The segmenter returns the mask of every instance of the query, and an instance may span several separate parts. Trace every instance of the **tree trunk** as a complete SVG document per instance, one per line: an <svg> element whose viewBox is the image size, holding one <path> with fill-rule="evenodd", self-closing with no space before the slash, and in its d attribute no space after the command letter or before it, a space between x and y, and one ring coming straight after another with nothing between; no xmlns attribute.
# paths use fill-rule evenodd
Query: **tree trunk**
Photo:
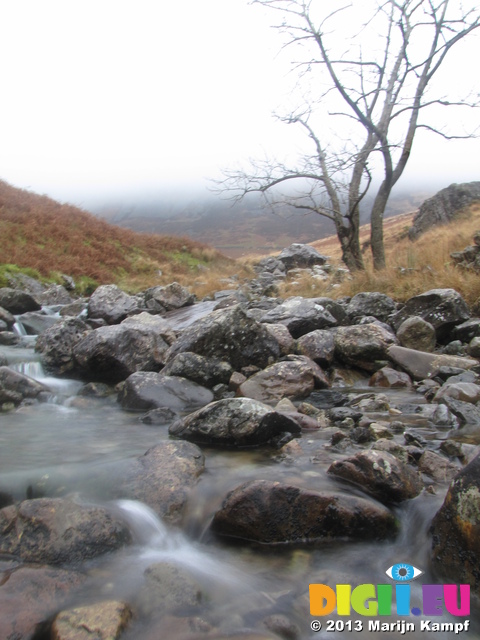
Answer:
<svg viewBox="0 0 480 640"><path fill-rule="evenodd" d="M359 241L358 231L352 225L348 226L342 225L341 227L337 227L337 233L342 249L342 260L352 272L365 270L365 267Z"/></svg>
<svg viewBox="0 0 480 640"><path fill-rule="evenodd" d="M391 181L384 180L378 192L373 205L371 213L371 249L374 269L378 271L385 269L386 263L384 246L383 223L384 212L391 192Z"/></svg>

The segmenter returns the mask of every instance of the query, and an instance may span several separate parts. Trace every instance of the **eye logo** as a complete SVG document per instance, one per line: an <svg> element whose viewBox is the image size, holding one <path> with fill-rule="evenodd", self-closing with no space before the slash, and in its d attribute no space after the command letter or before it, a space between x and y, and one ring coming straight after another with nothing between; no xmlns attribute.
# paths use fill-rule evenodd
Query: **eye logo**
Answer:
<svg viewBox="0 0 480 640"><path fill-rule="evenodd" d="M393 565L388 569L386 571L387 576L394 580L398 582L408 582L415 579L424 573L422 571L411 565L403 563L398 563Z"/></svg>

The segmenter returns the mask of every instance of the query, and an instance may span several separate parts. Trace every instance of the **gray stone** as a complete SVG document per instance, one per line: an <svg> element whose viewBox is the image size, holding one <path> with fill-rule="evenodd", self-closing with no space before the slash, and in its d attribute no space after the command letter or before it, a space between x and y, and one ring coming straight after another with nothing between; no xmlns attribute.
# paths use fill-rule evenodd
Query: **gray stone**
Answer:
<svg viewBox="0 0 480 640"><path fill-rule="evenodd" d="M107 285L102 285L97 288L91 296L88 303L88 316L91 318L100 318L104 320L109 324L118 324L129 315L139 312L141 309L139 301L136 297L128 295L115 285L111 284Z"/></svg>
<svg viewBox="0 0 480 640"><path fill-rule="evenodd" d="M411 239L416 239L429 228L440 224L444 224L452 220L459 211L471 203L480 199L480 181L460 184L452 184L448 187L440 191L431 198L423 202L418 212L414 217L413 224L409 231L409 235Z"/></svg>
<svg viewBox="0 0 480 640"><path fill-rule="evenodd" d="M415 497L423 490L423 484L417 471L386 451L379 451L374 449L358 453L351 457L332 463L328 469L328 473L356 485L385 504L398 503Z"/></svg>
<svg viewBox="0 0 480 640"><path fill-rule="evenodd" d="M435 393L434 402L440 402L441 399L447 396L459 401L475 404L480 400L480 386L476 384L467 382L447 382Z"/></svg>
<svg viewBox="0 0 480 640"><path fill-rule="evenodd" d="M387 322L388 318L396 310L396 303L390 297L385 294L377 292L363 292L355 295L351 300L346 309L348 315L351 320L355 322L364 316L373 316L380 321Z"/></svg>
<svg viewBox="0 0 480 640"><path fill-rule="evenodd" d="M175 376L168 376L155 372L138 371L127 377L119 393L118 398L123 409L130 411L146 411L157 408L164 407L177 411L184 411L206 405L213 400L213 393L208 389L190 380Z"/></svg>
<svg viewBox="0 0 480 640"><path fill-rule="evenodd" d="M43 306L56 305L66 305L72 303L72 298L64 286L56 284L51 284L45 290L38 294L33 294L38 303Z"/></svg>
<svg viewBox="0 0 480 640"><path fill-rule="evenodd" d="M165 333L162 324L158 326L154 321L150 322L139 320L134 317L118 325L101 327L90 332L75 344L73 350L75 361L75 370L83 377L87 379L114 383L123 380L133 373L139 371L157 371L165 364L166 356L169 345L164 339Z"/></svg>
<svg viewBox="0 0 480 640"><path fill-rule="evenodd" d="M47 370L61 375L73 371L75 364L73 353L74 348L78 342L84 338L87 333L91 330L89 326L81 320L76 318L69 318L56 323L51 327L43 332L36 341L35 350L40 354L42 363Z"/></svg>
<svg viewBox="0 0 480 640"><path fill-rule="evenodd" d="M218 384L228 384L233 371L232 367L228 362L222 361L216 358L209 358L190 352L184 352L176 355L161 371L162 375L183 377L210 388Z"/></svg>
<svg viewBox="0 0 480 640"><path fill-rule="evenodd" d="M435 328L428 322L418 316L412 316L403 321L398 328L396 333L401 346L421 351L430 352L434 350L436 343L436 335Z"/></svg>
<svg viewBox="0 0 480 640"><path fill-rule="evenodd" d="M0 366L0 403L12 402L17 406L24 398L35 398L44 392L50 392L50 389L45 385L29 377L6 366Z"/></svg>
<svg viewBox="0 0 480 640"><path fill-rule="evenodd" d="M441 341L448 337L452 328L470 318L470 313L468 307L460 294L453 289L434 289L413 297L406 302L402 309L391 316L390 321L397 330L406 319L412 316L418 316L432 325L436 329L437 338Z"/></svg>
<svg viewBox="0 0 480 640"><path fill-rule="evenodd" d="M459 467L452 463L445 457L428 450L426 450L419 459L418 463L418 467L421 472L431 478L438 483L447 483L458 473Z"/></svg>
<svg viewBox="0 0 480 640"><path fill-rule="evenodd" d="M267 330L263 325L250 318L240 306L238 305L228 309L215 311L197 321L194 326L188 327L170 348L167 354L166 363L170 362L177 354L187 351L197 353L206 357L213 357L229 362L234 369L238 370L245 366L253 365L263 368L278 359L280 355L280 348L278 342Z"/></svg>
<svg viewBox="0 0 480 640"><path fill-rule="evenodd" d="M366 325L358 325L342 327L338 328L335 334L335 353L336 357L347 364L368 371L374 371L378 369L378 362L384 362L388 358L387 353L390 346L397 344L397 340L394 334L375 324L370 324Z"/></svg>
<svg viewBox="0 0 480 640"><path fill-rule="evenodd" d="M290 355L284 360L280 361L253 375L240 385L237 394L271 404L275 404L284 397L296 399L306 397L316 388L329 388L328 378L317 364L305 356Z"/></svg>
<svg viewBox="0 0 480 640"><path fill-rule="evenodd" d="M322 367L328 368L333 362L335 350L334 336L332 332L328 330L323 330L319 329L303 335L297 341L297 352L302 355L307 356Z"/></svg>
<svg viewBox="0 0 480 640"><path fill-rule="evenodd" d="M327 257L321 254L310 245L294 243L283 250L276 258L283 263L287 271L294 268L300 268L311 267L314 265L323 265L328 261Z"/></svg>
<svg viewBox="0 0 480 640"><path fill-rule="evenodd" d="M426 352L409 349L395 345L388 348L388 356L390 360L406 371L416 380L422 380L434 377L440 368L444 366L456 367L467 370L479 364L476 360L470 358L440 354L431 354Z"/></svg>
<svg viewBox="0 0 480 640"><path fill-rule="evenodd" d="M292 543L297 544L322 539L350 538L362 540L391 538L396 533L397 524L394 516L388 509L372 501L355 496L338 493L318 492L283 483L264 480L254 480L241 485L229 493L214 516L211 527L213 531L219 535L270 544Z"/></svg>
<svg viewBox="0 0 480 640"><path fill-rule="evenodd" d="M433 519L431 527L432 539L432 560L436 570L439 574L456 583L469 584L476 595L480 595L480 488L479 484L480 472L480 456L478 456L459 472L451 483L443 504Z"/></svg>
<svg viewBox="0 0 480 640"><path fill-rule="evenodd" d="M92 636L97 640L116 640L126 628L133 614L129 605L123 602L111 600L104 601L93 604L85 605L62 611L56 617L52 624L52 640L92 640Z"/></svg>
<svg viewBox="0 0 480 640"><path fill-rule="evenodd" d="M369 381L369 386L373 386L389 388L412 388L412 381L410 377L407 373L397 371L389 367L383 367L372 375Z"/></svg>
<svg viewBox="0 0 480 640"><path fill-rule="evenodd" d="M7 330L11 330L15 322L15 319L13 315L8 311L2 307L0 307L0 320L1 320L5 323Z"/></svg>
<svg viewBox="0 0 480 640"><path fill-rule="evenodd" d="M4 288L0 288L0 307L14 315L25 313L29 311L38 311L42 306L35 300L33 296L21 290L6 287Z"/></svg>
<svg viewBox="0 0 480 640"><path fill-rule="evenodd" d="M262 316L261 321L265 323L282 324L286 327L294 338L298 338L303 335L317 329L323 329L337 325L337 321L327 309L313 300L300 297L292 297L268 312Z"/></svg>
<svg viewBox="0 0 480 640"><path fill-rule="evenodd" d="M72 499L54 498L40 498L24 501L18 506L10 505L0 511L0 552L17 556L26 562L32 562L50 564L77 563L117 549L131 541L130 533L124 524L116 519L103 507L76 504Z"/></svg>
<svg viewBox="0 0 480 640"><path fill-rule="evenodd" d="M195 301L195 296L185 287L176 282L174 282L166 286L158 286L150 288L145 291L145 301L147 308L157 312L167 311L193 305Z"/></svg>
<svg viewBox="0 0 480 640"><path fill-rule="evenodd" d="M294 420L275 411L271 407L250 398L234 398L216 401L189 415L178 420L169 427L169 434L198 443L211 444L233 447L240 447L266 444L281 437L286 433L300 433L300 428Z"/></svg>
<svg viewBox="0 0 480 640"><path fill-rule="evenodd" d="M18 320L23 326L28 335L37 335L42 333L62 320L58 315L50 315L40 312L28 312L19 316Z"/></svg>

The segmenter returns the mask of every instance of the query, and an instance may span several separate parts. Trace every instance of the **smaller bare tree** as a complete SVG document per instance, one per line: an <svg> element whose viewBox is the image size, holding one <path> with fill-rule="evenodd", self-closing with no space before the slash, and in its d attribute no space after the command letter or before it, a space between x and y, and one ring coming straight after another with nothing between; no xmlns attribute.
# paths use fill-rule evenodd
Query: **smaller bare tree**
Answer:
<svg viewBox="0 0 480 640"><path fill-rule="evenodd" d="M448 95L449 91L434 85L433 81L452 48L480 26L480 12L473 7L467 10L460 0L383 0L373 5L370 15L362 18L362 24L349 14L359 8L354 3L331 10L331 4L315 0L252 0L252 2L279 12L282 19L277 28L287 36L286 46L295 46L301 58L294 63L299 78L298 91L305 85L310 93L301 106L280 119L285 123L301 127L310 141L310 148L292 163L267 160L253 163L251 169L226 171L220 187L240 198L251 192L260 192L271 205L281 202L295 209L319 214L333 221L341 245L343 260L351 270L363 270L364 266L359 240L360 204L370 190L371 247L375 269L385 268L383 217L392 189L403 173L411 153L414 139L418 129L425 129L446 139L472 137L473 132L451 132L427 120L426 114L436 107L478 107L478 100L469 98L455 99ZM350 28L353 23L357 25L354 32Z"/></svg>

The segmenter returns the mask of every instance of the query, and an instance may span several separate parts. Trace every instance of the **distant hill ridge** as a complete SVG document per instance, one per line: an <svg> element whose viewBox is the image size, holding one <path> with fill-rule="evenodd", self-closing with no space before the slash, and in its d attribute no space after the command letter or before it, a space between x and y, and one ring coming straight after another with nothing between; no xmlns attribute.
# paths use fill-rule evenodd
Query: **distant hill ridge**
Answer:
<svg viewBox="0 0 480 640"><path fill-rule="evenodd" d="M26 190L16 188L0 180L0 233L1 243L0 264L11 264L36 270L41 276L51 277L58 273L64 273L77 278L88 278L92 280L92 285L118 281L122 276L141 277L146 281L151 277L158 281L159 271L168 267L168 275L185 274L193 267L200 265L223 264L230 261L217 251L195 241L185 238L140 233L113 225L75 206L60 203L46 196L38 195Z"/></svg>

